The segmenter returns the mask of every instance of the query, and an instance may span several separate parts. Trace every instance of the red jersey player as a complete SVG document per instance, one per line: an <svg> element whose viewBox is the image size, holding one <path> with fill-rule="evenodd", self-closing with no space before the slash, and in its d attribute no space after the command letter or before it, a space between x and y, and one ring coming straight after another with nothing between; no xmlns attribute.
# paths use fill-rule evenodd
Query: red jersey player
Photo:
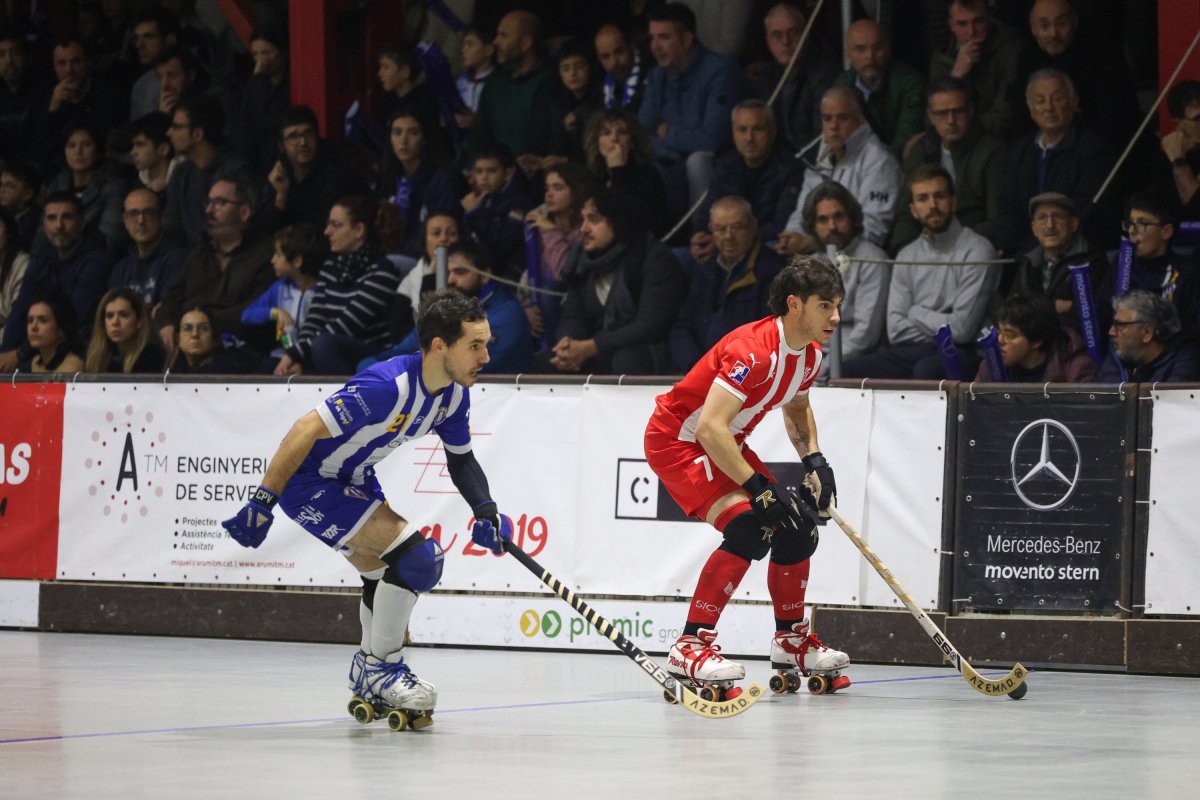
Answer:
<svg viewBox="0 0 1200 800"><path fill-rule="evenodd" d="M711 685L720 693L745 676L744 667L721 656L714 642L719 617L752 562L770 554L767 581L776 619L776 632L771 644L772 666L791 674L815 672L835 678L834 689L848 685L848 678L837 676L850 661L845 653L827 648L811 634L803 609L811 556L819 540L816 527L787 488L779 484L744 440L771 409L782 408L786 430L808 473L805 483L811 495L800 500L825 511L836 493L833 472L820 452L808 391L819 371L823 351L839 321L839 307L845 292L840 273L825 256L797 257L774 278L769 291L770 317L736 328L720 340L668 393L659 396L644 437L648 463L686 514L712 524L724 537L701 571L682 635L670 650L667 670L697 685Z"/></svg>

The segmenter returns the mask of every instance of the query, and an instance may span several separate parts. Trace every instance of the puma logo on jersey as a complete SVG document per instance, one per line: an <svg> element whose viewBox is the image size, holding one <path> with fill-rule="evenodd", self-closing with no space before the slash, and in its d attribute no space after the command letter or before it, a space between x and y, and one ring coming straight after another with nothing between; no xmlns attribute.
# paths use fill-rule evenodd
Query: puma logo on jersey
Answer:
<svg viewBox="0 0 1200 800"><path fill-rule="evenodd" d="M728 596L730 596L734 593L735 589L734 585L730 581L724 589L724 593Z"/></svg>

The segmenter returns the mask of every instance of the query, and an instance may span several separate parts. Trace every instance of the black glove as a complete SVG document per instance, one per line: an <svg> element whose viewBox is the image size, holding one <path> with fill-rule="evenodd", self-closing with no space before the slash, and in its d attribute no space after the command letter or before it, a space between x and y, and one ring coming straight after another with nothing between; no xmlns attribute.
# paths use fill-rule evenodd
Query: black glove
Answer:
<svg viewBox="0 0 1200 800"><path fill-rule="evenodd" d="M232 518L221 523L233 539L244 547L257 548L262 544L273 521L272 510L278 502L278 495L261 485L255 492L251 500Z"/></svg>
<svg viewBox="0 0 1200 800"><path fill-rule="evenodd" d="M822 519L829 519L828 507L831 503L836 505L836 483L832 469L823 455L818 451L802 458L802 463L807 473L804 482L819 512Z"/></svg>
<svg viewBox="0 0 1200 800"><path fill-rule="evenodd" d="M770 481L763 475L756 473L741 485L750 495L752 510L762 526L773 531L779 529L808 530L809 524L798 507L796 499L784 486Z"/></svg>

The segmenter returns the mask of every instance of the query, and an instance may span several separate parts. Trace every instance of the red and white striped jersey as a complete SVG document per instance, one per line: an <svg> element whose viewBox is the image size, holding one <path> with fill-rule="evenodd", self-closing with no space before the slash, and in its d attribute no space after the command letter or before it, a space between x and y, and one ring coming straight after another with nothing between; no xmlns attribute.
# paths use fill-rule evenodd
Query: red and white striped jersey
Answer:
<svg viewBox="0 0 1200 800"><path fill-rule="evenodd" d="M739 446L768 412L785 404L798 394L806 394L818 374L823 354L815 342L800 350L792 350L785 341L782 317L772 316L736 328L714 345L672 390L656 398L655 422L664 430L674 433L679 441L694 442L700 411L712 385L717 385L742 401L742 409L730 423L730 430Z"/></svg>

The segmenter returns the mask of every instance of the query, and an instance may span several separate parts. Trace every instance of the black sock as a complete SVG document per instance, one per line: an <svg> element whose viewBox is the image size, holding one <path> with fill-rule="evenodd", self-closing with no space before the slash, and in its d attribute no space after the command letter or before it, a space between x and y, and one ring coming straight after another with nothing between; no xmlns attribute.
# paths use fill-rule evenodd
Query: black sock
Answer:
<svg viewBox="0 0 1200 800"><path fill-rule="evenodd" d="M703 625L702 623L687 621L683 630L683 635L692 636L697 636Z"/></svg>
<svg viewBox="0 0 1200 800"><path fill-rule="evenodd" d="M784 631L791 632L794 625L802 621L802 619L796 619L784 620L776 617L776 631Z"/></svg>

